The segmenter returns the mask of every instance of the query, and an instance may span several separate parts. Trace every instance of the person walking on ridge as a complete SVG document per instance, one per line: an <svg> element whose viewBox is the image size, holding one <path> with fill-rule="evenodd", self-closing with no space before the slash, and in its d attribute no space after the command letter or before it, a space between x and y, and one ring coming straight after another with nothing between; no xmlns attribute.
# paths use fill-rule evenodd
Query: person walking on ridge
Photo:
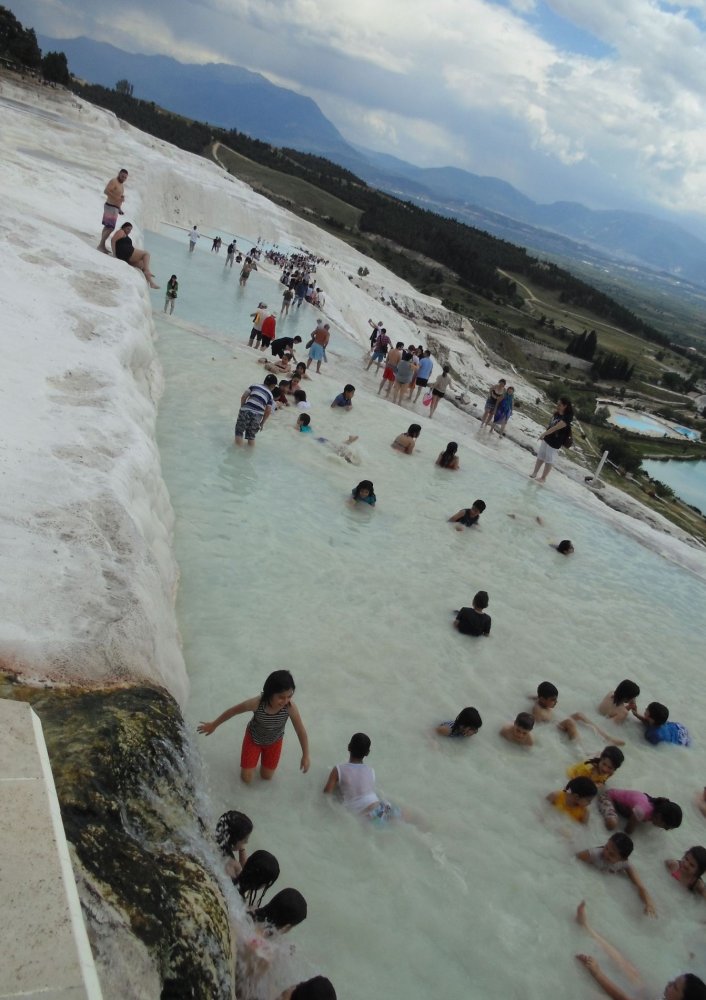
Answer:
<svg viewBox="0 0 706 1000"><path fill-rule="evenodd" d="M97 249L106 254L110 253L106 246L106 240L116 228L118 217L123 214L122 207L125 198L124 189L124 184L128 176L128 170L122 167L116 176L106 184L104 191L106 198L102 222L103 227L100 240Z"/></svg>

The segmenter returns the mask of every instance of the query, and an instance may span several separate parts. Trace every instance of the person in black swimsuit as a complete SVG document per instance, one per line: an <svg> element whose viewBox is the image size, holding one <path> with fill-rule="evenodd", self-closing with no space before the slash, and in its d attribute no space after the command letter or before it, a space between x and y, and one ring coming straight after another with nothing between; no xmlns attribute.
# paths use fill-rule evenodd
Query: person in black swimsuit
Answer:
<svg viewBox="0 0 706 1000"><path fill-rule="evenodd" d="M455 523L455 527L457 531L462 531L466 527L471 527L477 524L481 513L486 509L486 505L483 500L479 499L473 502L472 508L462 509L448 519L450 523Z"/></svg>
<svg viewBox="0 0 706 1000"><path fill-rule="evenodd" d="M142 271L150 287L154 289L160 288L154 281L154 276L150 269L150 254L146 251L134 248L131 238L132 224L127 222L111 237L111 244L114 256L118 259L124 261Z"/></svg>

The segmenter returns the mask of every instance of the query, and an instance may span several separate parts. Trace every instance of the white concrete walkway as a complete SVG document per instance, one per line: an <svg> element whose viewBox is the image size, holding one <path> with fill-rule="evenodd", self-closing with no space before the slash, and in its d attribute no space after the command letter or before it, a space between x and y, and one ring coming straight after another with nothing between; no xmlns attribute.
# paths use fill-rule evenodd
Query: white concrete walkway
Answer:
<svg viewBox="0 0 706 1000"><path fill-rule="evenodd" d="M101 991L83 919L40 721L28 704L0 699L0 956L0 998L20 997L47 1000L101 1000Z"/></svg>

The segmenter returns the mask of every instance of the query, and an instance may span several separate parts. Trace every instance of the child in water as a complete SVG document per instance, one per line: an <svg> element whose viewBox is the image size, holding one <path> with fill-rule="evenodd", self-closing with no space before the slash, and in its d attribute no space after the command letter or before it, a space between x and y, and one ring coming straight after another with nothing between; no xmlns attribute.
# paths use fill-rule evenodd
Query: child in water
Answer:
<svg viewBox="0 0 706 1000"><path fill-rule="evenodd" d="M530 713L522 712L516 716L514 723L505 726L500 730L500 734L503 738L526 748L530 748L534 743L531 733L535 723L534 719Z"/></svg>
<svg viewBox="0 0 706 1000"><path fill-rule="evenodd" d="M663 797L653 797L637 790L621 789L603 789L598 798L598 809L603 817L606 828L610 830L616 830L620 818L628 819L624 831L631 835L639 823L650 823L659 828L667 830L679 828L682 821L682 811L679 805Z"/></svg>
<svg viewBox="0 0 706 1000"><path fill-rule="evenodd" d="M576 916L577 921L598 944L621 971L640 991L640 997L644 996L641 972L620 953L614 945L589 925L586 915L586 904L582 901L578 908ZM693 973L685 973L668 983L664 988L660 1000L706 1000L706 984ZM633 1000L633 997L618 986L605 974L595 957L579 953L576 957L586 969L603 992L613 1000Z"/></svg>
<svg viewBox="0 0 706 1000"><path fill-rule="evenodd" d="M362 503L371 506L376 506L376 497L374 491L374 487L372 482L368 480L363 480L351 492L351 502L353 506Z"/></svg>
<svg viewBox="0 0 706 1000"><path fill-rule="evenodd" d="M298 417L295 426L300 433L312 433L313 430L311 426L311 416L307 413L301 413Z"/></svg>
<svg viewBox="0 0 706 1000"><path fill-rule="evenodd" d="M546 681L538 685L536 696L529 696L533 701L532 714L536 722L547 722L551 721L554 709L558 702L558 690L555 685L550 682Z"/></svg>
<svg viewBox="0 0 706 1000"><path fill-rule="evenodd" d="M232 810L223 814L219 819L216 826L215 839L221 851L228 859L225 866L226 873L232 878L236 877L240 874L248 859L246 846L253 829L253 824L250 818L242 812Z"/></svg>
<svg viewBox="0 0 706 1000"><path fill-rule="evenodd" d="M669 721L669 711L667 707L654 701L648 705L644 715L640 715L636 708L632 709L633 715L641 721L645 727L644 734L646 740L654 745L661 743L667 743L688 747L690 743L689 733L685 726L680 723Z"/></svg>
<svg viewBox="0 0 706 1000"><path fill-rule="evenodd" d="M252 782L258 763L261 758L260 777L264 780L271 780L278 765L282 747L284 730L288 719L291 719L302 750L300 769L305 774L309 769L308 736L298 710L292 700L295 688L294 680L288 670L277 670L267 677L261 694L236 705L222 713L217 719L211 722L201 722L198 727L198 733L210 735L223 723L238 714L252 711L253 715L246 728L241 751L241 780L248 784Z"/></svg>
<svg viewBox="0 0 706 1000"><path fill-rule="evenodd" d="M262 850L257 850L249 857L240 874L232 880L247 907L260 907L265 894L277 880L280 874L280 866L275 857L269 852Z"/></svg>
<svg viewBox="0 0 706 1000"><path fill-rule="evenodd" d="M620 724L624 722L630 712L637 709L635 700L640 694L640 688L633 680L625 679L618 685L614 691L607 694L598 706L599 713L609 718L614 722Z"/></svg>
<svg viewBox="0 0 706 1000"><path fill-rule="evenodd" d="M567 769L567 776L571 778L584 776L589 778L597 785L603 785L624 762L624 755L618 747L611 745L604 748L599 756L574 765Z"/></svg>
<svg viewBox="0 0 706 1000"><path fill-rule="evenodd" d="M441 736L450 737L467 738L476 734L483 724L479 712L473 707L466 707L458 715L455 720L450 720L439 724L436 728L436 733Z"/></svg>
<svg viewBox="0 0 706 1000"><path fill-rule="evenodd" d="M321 976L317 976L308 980L301 982L295 986L284 991L278 998L278 1000L337 1000L337 995L334 987L328 978Z"/></svg>
<svg viewBox="0 0 706 1000"><path fill-rule="evenodd" d="M485 511L486 505L483 500L478 499L473 503L472 508L462 509L448 519L449 523L454 523L456 531L463 531L465 527L472 527L477 525L481 514Z"/></svg>
<svg viewBox="0 0 706 1000"><path fill-rule="evenodd" d="M410 455L413 453L418 438L421 432L421 426L417 424L411 424L407 431L398 435L391 444L391 447L404 453Z"/></svg>
<svg viewBox="0 0 706 1000"><path fill-rule="evenodd" d="M323 790L324 794L330 794L337 790L342 797L344 805L352 812L367 819L384 824L396 819L408 819L399 807L380 799L375 788L375 771L363 761L372 748L370 738L364 733L355 733L348 744L349 762L333 766Z"/></svg>
<svg viewBox="0 0 706 1000"><path fill-rule="evenodd" d="M684 885L688 890L706 898L706 888L702 877L706 871L706 848L698 845L687 850L680 860L665 860L665 865L674 879Z"/></svg>
<svg viewBox="0 0 706 1000"><path fill-rule="evenodd" d="M619 832L612 835L603 846L581 851L575 855L578 860L591 865L603 872L626 874L637 890L643 905L644 914L653 917L657 915L654 903L637 873L628 860L634 848L633 841L628 835Z"/></svg>
<svg viewBox="0 0 706 1000"><path fill-rule="evenodd" d="M476 637L483 636L489 636L491 628L492 619L485 611L489 603L489 598L486 591L480 591L473 597L472 608L464 607L457 611L453 624L462 634Z"/></svg>
<svg viewBox="0 0 706 1000"><path fill-rule="evenodd" d="M554 807L570 816L573 820L584 824L588 822L589 816L589 808L598 791L596 785L589 777L578 777L570 780L563 790L549 793L546 798Z"/></svg>
<svg viewBox="0 0 706 1000"><path fill-rule="evenodd" d="M445 450L439 454L435 464L440 467L454 471L459 470L459 459L457 454L458 446L456 442L453 441L448 443Z"/></svg>

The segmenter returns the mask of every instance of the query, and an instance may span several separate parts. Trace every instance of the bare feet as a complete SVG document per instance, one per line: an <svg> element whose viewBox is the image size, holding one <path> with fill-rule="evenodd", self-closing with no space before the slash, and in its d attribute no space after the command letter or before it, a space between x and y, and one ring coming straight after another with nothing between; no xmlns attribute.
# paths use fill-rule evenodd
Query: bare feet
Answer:
<svg viewBox="0 0 706 1000"><path fill-rule="evenodd" d="M586 904L585 900L582 900L577 909L576 916L576 920L579 925L583 927L587 926L586 908Z"/></svg>
<svg viewBox="0 0 706 1000"><path fill-rule="evenodd" d="M104 246L98 245L96 249L101 252L107 255L111 255L109 250Z"/></svg>

